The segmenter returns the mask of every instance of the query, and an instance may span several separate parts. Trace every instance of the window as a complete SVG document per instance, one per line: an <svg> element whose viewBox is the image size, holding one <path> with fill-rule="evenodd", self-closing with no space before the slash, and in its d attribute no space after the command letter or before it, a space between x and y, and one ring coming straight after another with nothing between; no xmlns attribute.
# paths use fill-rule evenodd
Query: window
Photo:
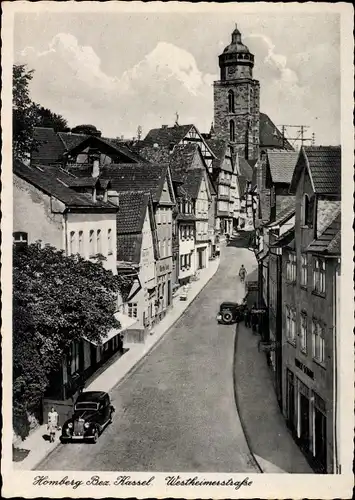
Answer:
<svg viewBox="0 0 355 500"><path fill-rule="evenodd" d="M97 230L97 253L102 254L102 247L101 234L101 230Z"/></svg>
<svg viewBox="0 0 355 500"><path fill-rule="evenodd" d="M28 233L24 232L14 232L13 235L13 244L17 246L18 245L27 245L28 243Z"/></svg>
<svg viewBox="0 0 355 500"><path fill-rule="evenodd" d="M182 255L180 258L180 269L183 270L189 269L191 266L191 254L185 254L187 255Z"/></svg>
<svg viewBox="0 0 355 500"><path fill-rule="evenodd" d="M314 196L310 197L306 194L305 193L303 197L302 212L302 225L305 226L312 227L313 225L313 216L314 200Z"/></svg>
<svg viewBox="0 0 355 500"><path fill-rule="evenodd" d="M296 274L297 270L296 263L296 255L292 253L289 253L288 262L287 260L286 269L286 279L291 282L295 282L296 280Z"/></svg>
<svg viewBox="0 0 355 500"><path fill-rule="evenodd" d="M137 318L137 303L129 303L127 304L128 312L128 316L132 318Z"/></svg>
<svg viewBox="0 0 355 500"><path fill-rule="evenodd" d="M303 352L307 352L307 315L304 313L301 314L300 331L300 347Z"/></svg>
<svg viewBox="0 0 355 500"><path fill-rule="evenodd" d="M112 230L110 229L108 229L108 255L112 255L113 254L112 239Z"/></svg>
<svg viewBox="0 0 355 500"><path fill-rule="evenodd" d="M83 231L79 231L78 234L78 253L81 255L83 255Z"/></svg>
<svg viewBox="0 0 355 500"><path fill-rule="evenodd" d="M291 343L295 344L296 338L295 317L295 312L288 306L286 306L286 334L287 338Z"/></svg>
<svg viewBox="0 0 355 500"><path fill-rule="evenodd" d="M235 112L234 101L234 93L231 89L228 93L228 108L230 113L234 113Z"/></svg>
<svg viewBox="0 0 355 500"><path fill-rule="evenodd" d="M90 257L91 257L95 255L95 249L94 234L94 230L90 230L89 235L89 253Z"/></svg>
<svg viewBox="0 0 355 500"><path fill-rule="evenodd" d="M69 247L69 251L70 255L72 255L74 254L76 249L75 246L75 232L73 231L70 232Z"/></svg>
<svg viewBox="0 0 355 500"><path fill-rule="evenodd" d="M307 266L307 255L301 255L301 285L303 286L307 286L308 277Z"/></svg>
<svg viewBox="0 0 355 500"><path fill-rule="evenodd" d="M323 294L325 294L325 260L320 258L315 258L314 260L313 277L313 290L318 293Z"/></svg>
<svg viewBox="0 0 355 500"><path fill-rule="evenodd" d="M161 213L160 209L157 209L156 216L156 220L157 224L160 224L161 222Z"/></svg>
<svg viewBox="0 0 355 500"><path fill-rule="evenodd" d="M229 128L230 130L230 141L234 142L235 140L235 125L233 119L232 121L231 119Z"/></svg>
<svg viewBox="0 0 355 500"><path fill-rule="evenodd" d="M313 359L320 363L324 363L325 359L325 355L324 332L324 328L318 320L313 319L312 324L312 353Z"/></svg>

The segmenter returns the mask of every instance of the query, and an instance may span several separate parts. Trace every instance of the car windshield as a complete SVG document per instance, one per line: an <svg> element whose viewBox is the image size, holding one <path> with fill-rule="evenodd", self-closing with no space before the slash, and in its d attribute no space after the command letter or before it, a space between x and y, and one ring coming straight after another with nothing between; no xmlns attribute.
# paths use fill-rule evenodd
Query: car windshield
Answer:
<svg viewBox="0 0 355 500"><path fill-rule="evenodd" d="M90 411L97 410L98 406L98 404L93 402L78 402L77 404L76 402L75 409L77 411Z"/></svg>

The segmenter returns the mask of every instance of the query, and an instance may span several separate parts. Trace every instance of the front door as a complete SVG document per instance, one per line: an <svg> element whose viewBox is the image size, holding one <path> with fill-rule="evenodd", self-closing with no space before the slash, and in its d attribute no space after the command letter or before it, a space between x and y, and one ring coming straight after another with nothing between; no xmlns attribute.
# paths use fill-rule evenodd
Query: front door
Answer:
<svg viewBox="0 0 355 500"><path fill-rule="evenodd" d="M326 449L326 417L315 407L315 457L323 473L326 473L327 464Z"/></svg>
<svg viewBox="0 0 355 500"><path fill-rule="evenodd" d="M204 250L200 249L198 251L198 269L202 269L203 267L203 251Z"/></svg>
<svg viewBox="0 0 355 500"><path fill-rule="evenodd" d="M304 395L300 393L300 439L302 447L307 451L309 450L309 446L310 432L309 428L310 426L309 403L309 399Z"/></svg>

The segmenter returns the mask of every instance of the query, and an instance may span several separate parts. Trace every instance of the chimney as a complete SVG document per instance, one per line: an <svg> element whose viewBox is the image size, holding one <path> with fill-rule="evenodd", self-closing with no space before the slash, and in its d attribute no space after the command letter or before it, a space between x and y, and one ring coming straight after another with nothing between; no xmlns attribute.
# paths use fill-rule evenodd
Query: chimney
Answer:
<svg viewBox="0 0 355 500"><path fill-rule="evenodd" d="M92 177L94 178L98 178L100 173L100 163L99 159L94 159L93 162L92 173Z"/></svg>

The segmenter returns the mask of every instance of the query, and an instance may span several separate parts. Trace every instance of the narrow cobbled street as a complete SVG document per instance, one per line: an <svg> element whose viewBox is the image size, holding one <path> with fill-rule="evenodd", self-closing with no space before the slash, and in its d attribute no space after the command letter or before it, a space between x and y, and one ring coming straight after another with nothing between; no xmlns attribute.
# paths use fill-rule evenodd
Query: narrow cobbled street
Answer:
<svg viewBox="0 0 355 500"><path fill-rule="evenodd" d="M243 262L249 273L255 268L255 259L250 251L237 245L224 248L219 269L213 278L174 326L131 376L111 392L116 411L114 421L103 433L96 444L73 444L61 445L38 466L38 470L99 470L239 472L253 473L259 471L249 451L236 410L233 382L233 365L235 326L218 325L215 319L219 304L224 300L240 300L244 295L244 288L239 282L238 271Z"/></svg>

